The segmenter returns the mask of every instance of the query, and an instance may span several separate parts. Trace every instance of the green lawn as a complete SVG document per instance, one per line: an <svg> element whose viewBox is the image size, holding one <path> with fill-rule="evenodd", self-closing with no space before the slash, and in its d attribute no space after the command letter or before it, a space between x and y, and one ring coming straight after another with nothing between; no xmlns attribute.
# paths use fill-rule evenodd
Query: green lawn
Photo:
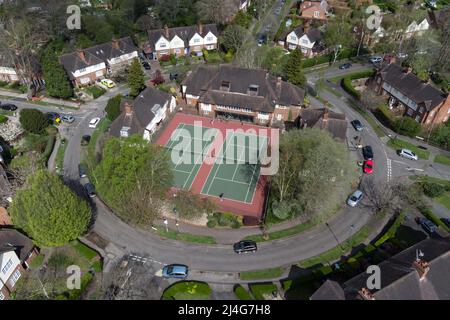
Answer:
<svg viewBox="0 0 450 320"><path fill-rule="evenodd" d="M305 269L318 265L323 265L330 264L352 249L354 247L362 243L368 236L370 232L370 228L367 226L365 226L350 238L343 242L338 246L317 256L304 260L298 263L298 266Z"/></svg>
<svg viewBox="0 0 450 320"><path fill-rule="evenodd" d="M250 285L250 289L256 300L265 300L263 294L267 294L271 295L273 291L278 291L277 287L276 285L271 283L269 284L263 283L265 284L254 284Z"/></svg>
<svg viewBox="0 0 450 320"><path fill-rule="evenodd" d="M254 300L254 299L247 290L244 289L241 285L237 285L234 289L234 292L236 296L239 300Z"/></svg>
<svg viewBox="0 0 450 320"><path fill-rule="evenodd" d="M208 300L212 292L211 288L209 287L207 283L200 282L194 281L182 281L174 284L165 290L163 294L163 299L168 300Z"/></svg>
<svg viewBox="0 0 450 320"><path fill-rule="evenodd" d="M428 159L430 155L430 151L423 150L410 143L400 139L390 139L387 144L389 147L395 150L405 148L410 150L417 154L418 157L422 159Z"/></svg>
<svg viewBox="0 0 450 320"><path fill-rule="evenodd" d="M435 198L436 201L445 207L450 210L450 192L447 192L442 195L442 196Z"/></svg>
<svg viewBox="0 0 450 320"><path fill-rule="evenodd" d="M312 228L316 224L312 222L305 222L307 223L300 224L294 227L283 230L273 232L269 233L269 237L268 241L274 240L286 237L295 235L302 232ZM250 235L252 236L248 236L244 239L248 240L252 240L256 242L261 242L266 241L263 237L262 235Z"/></svg>
<svg viewBox="0 0 450 320"><path fill-rule="evenodd" d="M67 140L64 139L63 141L62 139L58 149L56 157L56 166L57 172L61 172L62 168L63 170L64 157L66 148L68 143ZM64 144L63 142L64 140Z"/></svg>
<svg viewBox="0 0 450 320"><path fill-rule="evenodd" d="M35 269L39 268L42 264L44 259L45 259L45 255L41 253L36 257L35 257L29 265L29 266L31 269Z"/></svg>
<svg viewBox="0 0 450 320"><path fill-rule="evenodd" d="M180 241L196 243L211 244L216 244L216 242L214 238L210 236L195 235L193 234L177 232L169 229L168 233L163 227L160 228L157 229L159 230L155 231L155 233L162 237Z"/></svg>
<svg viewBox="0 0 450 320"><path fill-rule="evenodd" d="M276 278L280 277L283 273L284 269L280 267L276 267L278 268L265 269L250 271L241 272L240 275L240 279L243 280L250 280L269 279Z"/></svg>
<svg viewBox="0 0 450 320"><path fill-rule="evenodd" d="M87 246L81 242L77 240L75 242L74 240L71 244L79 254L86 258L86 259L90 261L94 259L94 258L98 256L98 253L94 250Z"/></svg>
<svg viewBox="0 0 450 320"><path fill-rule="evenodd" d="M96 144L99 137L104 133L105 133L112 122L107 118L106 117L101 119L97 126L97 127L92 134L91 139L88 146L88 153L93 156L95 154Z"/></svg>
<svg viewBox="0 0 450 320"><path fill-rule="evenodd" d="M438 156L437 154L434 160L435 163L438 163L450 166L450 157L449 157L445 155L439 154Z"/></svg>

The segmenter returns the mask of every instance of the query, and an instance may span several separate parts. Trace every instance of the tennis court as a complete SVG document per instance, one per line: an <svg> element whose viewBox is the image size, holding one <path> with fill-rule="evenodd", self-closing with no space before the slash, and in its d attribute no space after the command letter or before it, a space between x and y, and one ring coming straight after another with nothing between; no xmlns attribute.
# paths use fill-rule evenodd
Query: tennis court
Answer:
<svg viewBox="0 0 450 320"><path fill-rule="evenodd" d="M195 126L193 125L182 123L178 125L177 129L173 131L172 136L165 147L172 151L175 149L175 153L180 159L175 163L171 160L172 168L174 174L175 186L186 189L190 189L193 182L203 162L203 155L207 154L212 143L216 135L217 129L209 128L211 135L210 134L211 139L197 139L198 141L194 137ZM201 152L195 152L195 145L196 141L201 147ZM182 140L184 143L181 148L178 146Z"/></svg>
<svg viewBox="0 0 450 320"><path fill-rule="evenodd" d="M265 137L236 132L231 132L227 137L212 169L200 193L210 196L223 198L248 203L252 203L260 173L259 155L267 146L267 138Z"/></svg>

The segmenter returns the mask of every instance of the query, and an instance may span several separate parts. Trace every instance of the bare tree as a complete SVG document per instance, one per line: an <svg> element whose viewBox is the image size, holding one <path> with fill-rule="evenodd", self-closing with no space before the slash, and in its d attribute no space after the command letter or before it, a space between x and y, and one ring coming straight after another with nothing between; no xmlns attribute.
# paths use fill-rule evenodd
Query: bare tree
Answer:
<svg viewBox="0 0 450 320"><path fill-rule="evenodd" d="M202 21L210 21L219 24L224 24L232 20L234 16L238 10L238 6L235 0L199 0L196 5L198 12L198 16L201 17Z"/></svg>

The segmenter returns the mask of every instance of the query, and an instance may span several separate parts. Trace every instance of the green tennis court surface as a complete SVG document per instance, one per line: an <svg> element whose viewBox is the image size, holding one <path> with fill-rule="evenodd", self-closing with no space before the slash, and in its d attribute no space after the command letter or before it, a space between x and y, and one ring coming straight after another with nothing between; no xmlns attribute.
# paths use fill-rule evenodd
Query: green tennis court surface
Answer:
<svg viewBox="0 0 450 320"><path fill-rule="evenodd" d="M200 140L202 152L200 153L194 153L194 134L195 126L186 124L180 124L172 134L172 138L167 142L166 146L169 150L175 148L181 140L188 141L188 144L184 147L182 152L176 151L180 157L179 161L176 163L170 161L172 165L172 169L174 173L175 186L181 188L190 189L193 182L202 164L203 160L202 154L206 154L217 132L217 129L210 129L212 134L212 139L208 140ZM183 161L182 157L189 157L190 161L186 163L188 161Z"/></svg>
<svg viewBox="0 0 450 320"><path fill-rule="evenodd" d="M243 133L235 132L229 134L204 185L201 193L206 195L218 197L222 195L223 198L248 203L252 203L257 184L259 179L260 171L259 155L267 146L267 137L255 136Z"/></svg>

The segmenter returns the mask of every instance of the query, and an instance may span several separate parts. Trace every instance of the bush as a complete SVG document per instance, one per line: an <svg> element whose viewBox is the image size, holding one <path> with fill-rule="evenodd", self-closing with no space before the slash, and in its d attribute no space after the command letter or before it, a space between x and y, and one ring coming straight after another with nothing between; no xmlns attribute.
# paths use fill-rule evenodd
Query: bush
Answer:
<svg viewBox="0 0 450 320"><path fill-rule="evenodd" d="M359 100L361 99L361 93L356 90L352 85L351 82L353 81L348 77L346 77L341 80L341 85L344 90L355 98Z"/></svg>
<svg viewBox="0 0 450 320"><path fill-rule="evenodd" d="M87 88L86 87L86 91L93 96L94 99L96 99L105 93L106 93L106 90L102 88L95 85Z"/></svg>
<svg viewBox="0 0 450 320"><path fill-rule="evenodd" d="M8 84L8 82L4 81L0 81L0 87L6 87Z"/></svg>
<svg viewBox="0 0 450 320"><path fill-rule="evenodd" d="M114 121L120 114L120 107L122 96L120 95L118 95L109 99L106 108L107 118L112 121Z"/></svg>
<svg viewBox="0 0 450 320"><path fill-rule="evenodd" d="M34 109L24 109L20 111L20 118L19 120L22 127L27 131L32 133L39 134L43 132L45 128L49 125L48 117L38 110Z"/></svg>
<svg viewBox="0 0 450 320"><path fill-rule="evenodd" d="M416 121L413 118L405 116L400 119L397 119L394 124L395 129L397 133L411 137L415 137L419 133L421 129L421 125Z"/></svg>
<svg viewBox="0 0 450 320"><path fill-rule="evenodd" d="M215 212L215 213L208 215L208 219L207 226L211 228L215 227L218 225L222 227L240 228L243 224L243 217L241 216L237 216L231 213L225 212L226 213Z"/></svg>
<svg viewBox="0 0 450 320"><path fill-rule="evenodd" d="M7 116L1 115L0 116L0 124L7 122L8 118Z"/></svg>
<svg viewBox="0 0 450 320"><path fill-rule="evenodd" d="M426 181L422 181L421 184L424 194L429 197L433 198L441 196L445 191L446 193L446 189L443 185L436 183Z"/></svg>
<svg viewBox="0 0 450 320"><path fill-rule="evenodd" d="M48 137L46 146L41 158L41 162L45 165L47 164L49 158L52 153L56 139L57 138L53 135L49 135Z"/></svg>
<svg viewBox="0 0 450 320"><path fill-rule="evenodd" d="M233 59L234 54L233 54L232 50L228 50L224 57L224 60L226 63L230 63Z"/></svg>

